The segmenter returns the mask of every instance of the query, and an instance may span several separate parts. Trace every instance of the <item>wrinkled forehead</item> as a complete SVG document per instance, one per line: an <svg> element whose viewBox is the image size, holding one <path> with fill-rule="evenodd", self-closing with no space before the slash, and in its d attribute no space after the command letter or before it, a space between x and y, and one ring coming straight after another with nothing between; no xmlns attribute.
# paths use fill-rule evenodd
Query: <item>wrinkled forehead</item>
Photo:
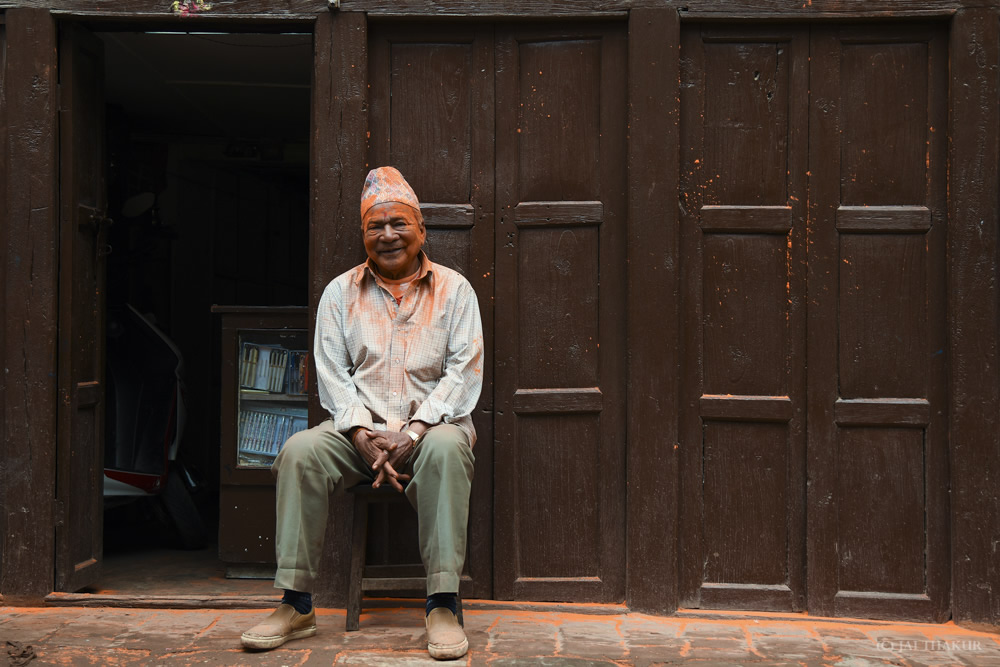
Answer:
<svg viewBox="0 0 1000 667"><path fill-rule="evenodd" d="M422 217L418 211L409 205L397 202L385 202L371 206L362 218L362 226L366 227L370 224L384 224L393 220L404 220L413 224L418 224L422 222Z"/></svg>

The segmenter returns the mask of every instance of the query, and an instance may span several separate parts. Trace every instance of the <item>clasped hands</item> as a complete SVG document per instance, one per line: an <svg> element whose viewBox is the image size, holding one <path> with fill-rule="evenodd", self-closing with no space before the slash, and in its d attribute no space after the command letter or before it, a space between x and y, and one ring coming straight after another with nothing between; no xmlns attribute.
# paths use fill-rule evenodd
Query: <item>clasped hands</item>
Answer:
<svg viewBox="0 0 1000 667"><path fill-rule="evenodd" d="M397 472L408 460L415 443L405 432L379 431L360 428L354 433L352 440L356 449L377 474L372 486L378 488L387 481L399 492L403 491L402 482L410 480L410 475Z"/></svg>

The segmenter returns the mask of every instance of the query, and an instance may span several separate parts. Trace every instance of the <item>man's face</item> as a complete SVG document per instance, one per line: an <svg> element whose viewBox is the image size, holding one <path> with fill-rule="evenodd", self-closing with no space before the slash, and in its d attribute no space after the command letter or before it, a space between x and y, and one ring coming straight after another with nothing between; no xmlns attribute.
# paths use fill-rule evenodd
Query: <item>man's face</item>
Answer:
<svg viewBox="0 0 1000 667"><path fill-rule="evenodd" d="M365 248L368 255L376 265L380 274L385 277L394 280L410 276L420 268L418 256L426 236L424 226L417 212L405 203L387 202L372 207L365 215L362 222L363 235Z"/></svg>

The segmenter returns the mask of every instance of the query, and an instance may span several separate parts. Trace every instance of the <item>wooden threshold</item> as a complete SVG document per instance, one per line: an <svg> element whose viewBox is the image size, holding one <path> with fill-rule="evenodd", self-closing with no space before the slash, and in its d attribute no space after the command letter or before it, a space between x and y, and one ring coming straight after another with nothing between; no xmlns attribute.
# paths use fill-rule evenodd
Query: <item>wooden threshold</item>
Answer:
<svg viewBox="0 0 1000 667"><path fill-rule="evenodd" d="M277 606L281 599L281 595L180 595L160 594L138 595L133 594L71 593L53 592L44 598L45 603L50 606L146 608L195 609L268 609Z"/></svg>
<svg viewBox="0 0 1000 667"><path fill-rule="evenodd" d="M238 595L144 595L66 593L54 592L43 599L48 606L71 607L161 608L168 609L271 609L280 602L280 596ZM463 600L464 610L499 611L559 612L599 615L616 615L629 612L628 608L622 604L558 603L520 601ZM422 608L425 603L424 598L371 598L365 597L363 609L386 608Z"/></svg>

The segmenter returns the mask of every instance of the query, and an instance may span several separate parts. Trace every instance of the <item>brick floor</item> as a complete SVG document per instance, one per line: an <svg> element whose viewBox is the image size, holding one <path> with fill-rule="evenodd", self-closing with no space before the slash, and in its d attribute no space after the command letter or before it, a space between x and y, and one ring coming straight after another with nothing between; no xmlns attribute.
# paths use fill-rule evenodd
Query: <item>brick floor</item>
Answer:
<svg viewBox="0 0 1000 667"><path fill-rule="evenodd" d="M471 651L465 658L451 664L496 667L606 667L610 665L658 666L663 665L781 665L813 667L862 667L892 665L903 667L962 665L1000 667L1000 636L954 626L789 616L682 612L668 618L626 613L618 607L598 613L580 613L578 607L566 606L567 611L523 611L485 603L464 613ZM324 666L398 667L436 665L426 653L422 610L416 608L374 609L362 615L360 631L345 634L343 610L318 610L318 635L266 652L246 652L239 647L239 635L268 612L241 610L188 610L88 608L0 608L0 646L13 650L30 644L36 656L29 665L177 666L181 665Z"/></svg>

